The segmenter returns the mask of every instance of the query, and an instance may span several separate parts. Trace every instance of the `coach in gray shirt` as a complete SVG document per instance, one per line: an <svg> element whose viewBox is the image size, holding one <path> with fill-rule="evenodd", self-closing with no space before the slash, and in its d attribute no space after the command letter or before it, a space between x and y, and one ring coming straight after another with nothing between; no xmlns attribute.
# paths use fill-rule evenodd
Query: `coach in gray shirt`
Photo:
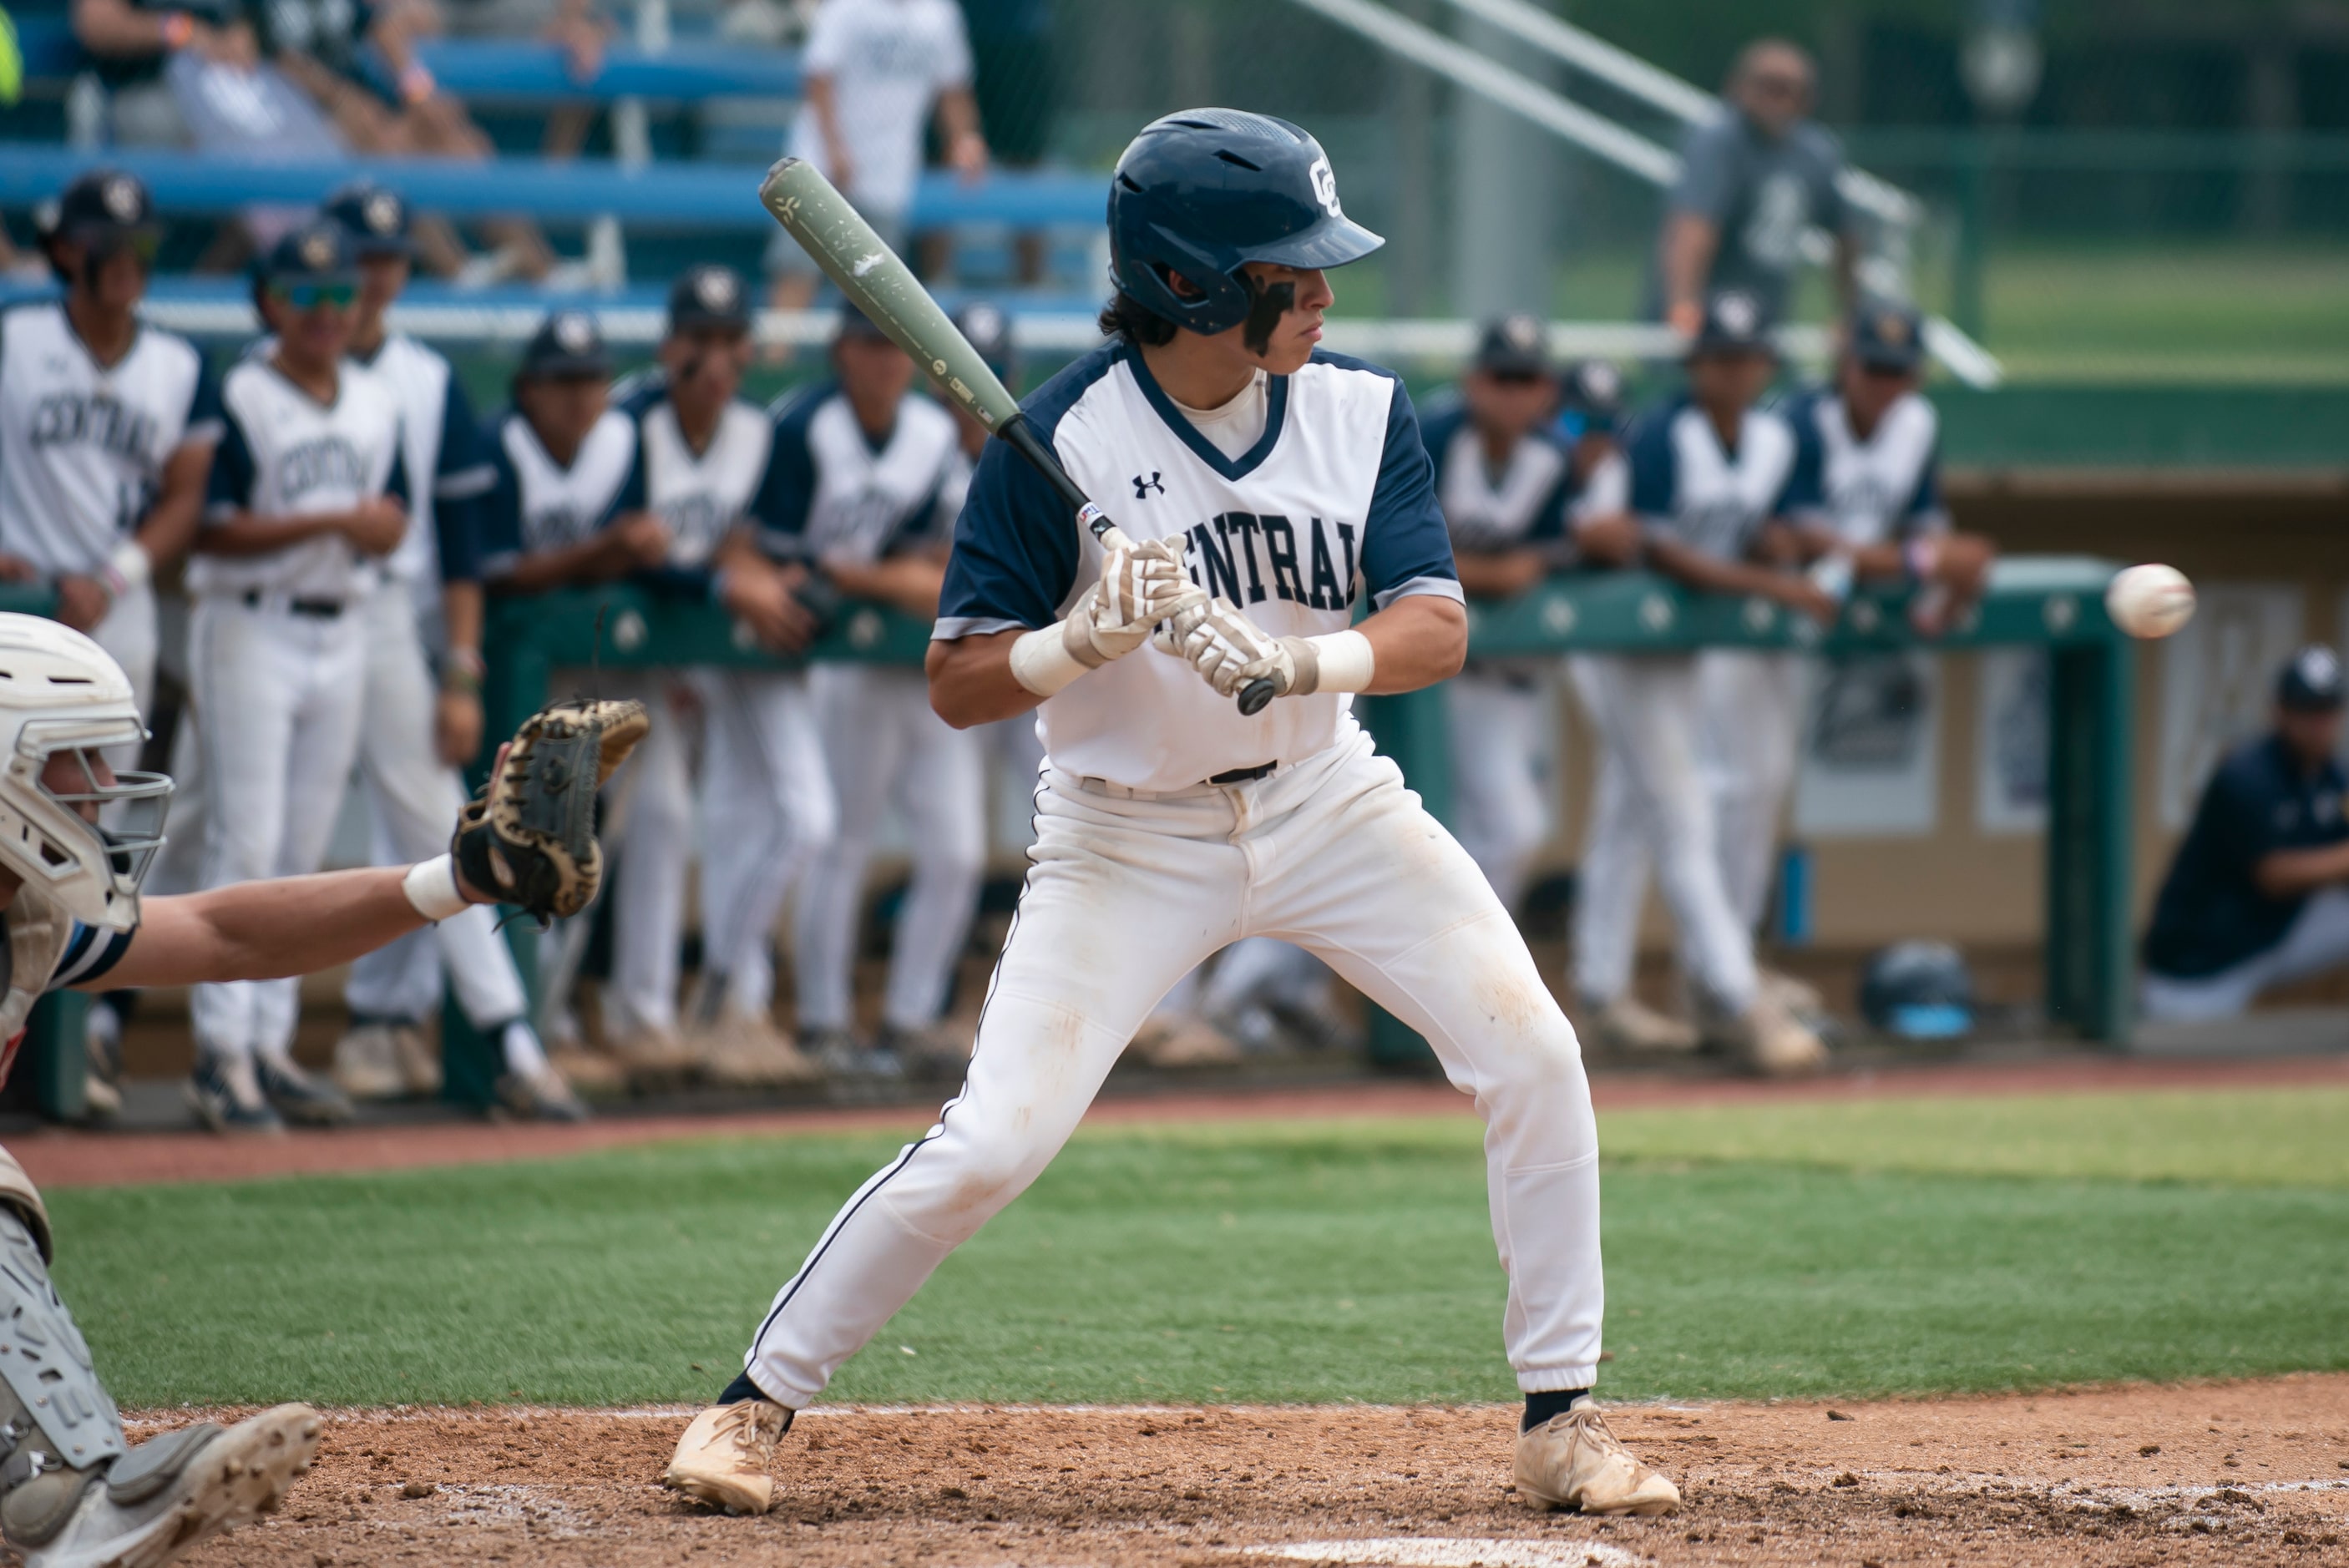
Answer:
<svg viewBox="0 0 2349 1568"><path fill-rule="evenodd" d="M1807 54L1790 42L1764 39L1747 46L1729 76L1723 112L1691 129L1682 147L1684 169L1670 200L1660 244L1658 299L1663 319L1684 333L1694 334L1707 297L1725 290L1744 290L1761 303L1771 319L1784 319L1805 230L1816 224L1836 237L1834 263L1840 311L1855 304L1853 216L1836 185L1845 160L1837 139L1808 119L1814 101L1815 72Z"/></svg>

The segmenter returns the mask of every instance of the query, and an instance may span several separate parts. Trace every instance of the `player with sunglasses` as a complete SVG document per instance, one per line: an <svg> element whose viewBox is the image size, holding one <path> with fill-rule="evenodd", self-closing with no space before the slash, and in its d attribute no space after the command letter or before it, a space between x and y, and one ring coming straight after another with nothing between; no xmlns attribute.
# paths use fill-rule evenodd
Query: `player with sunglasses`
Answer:
<svg viewBox="0 0 2349 1568"><path fill-rule="evenodd" d="M325 219L294 229L265 255L254 281L254 303L274 340L229 370L221 388L226 419L188 582L191 595L191 664L208 799L201 882L204 888L317 870L359 745L366 673L365 606L409 523L398 393L384 377L347 358L358 277L344 228ZM299 1006L296 984L291 980L199 985L191 1006L200 1051L189 1094L200 1117L217 1131L274 1131L284 1118L319 1124L347 1119L350 1107L337 1091L296 1068L289 1055Z"/></svg>

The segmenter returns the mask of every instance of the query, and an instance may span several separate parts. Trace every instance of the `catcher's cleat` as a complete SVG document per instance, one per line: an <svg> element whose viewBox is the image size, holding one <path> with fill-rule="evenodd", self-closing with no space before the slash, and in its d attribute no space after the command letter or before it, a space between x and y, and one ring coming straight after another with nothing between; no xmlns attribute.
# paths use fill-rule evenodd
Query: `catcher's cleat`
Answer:
<svg viewBox="0 0 2349 1568"><path fill-rule="evenodd" d="M494 1088L500 1106L520 1118L547 1121L579 1122L588 1119L588 1109L556 1069L549 1063L527 1073L508 1072L500 1076Z"/></svg>
<svg viewBox="0 0 2349 1568"><path fill-rule="evenodd" d="M201 1051L185 1088L188 1104L207 1129L216 1133L276 1135L285 1131L284 1120L261 1092L252 1058L222 1052Z"/></svg>
<svg viewBox="0 0 2349 1568"><path fill-rule="evenodd" d="M388 1023L370 1023L355 1026L336 1043L331 1077L338 1088L354 1101L393 1100L409 1092L394 1036L395 1026Z"/></svg>
<svg viewBox="0 0 2349 1568"><path fill-rule="evenodd" d="M6 1535L29 1568L158 1568L191 1545L275 1511L294 1480L308 1469L319 1444L323 1423L316 1411L302 1404L278 1406L224 1431L208 1423L156 1437L113 1462L101 1480L94 1470L86 1476L77 1502L61 1520L42 1520L31 1527L40 1540L27 1539L12 1518ZM53 1477L45 1476L10 1493L9 1503Z"/></svg>
<svg viewBox="0 0 2349 1568"><path fill-rule="evenodd" d="M1634 1459L1609 1429L1598 1405L1587 1396L1575 1401L1570 1409L1517 1436L1513 1470L1519 1492L1543 1507L1578 1509L1585 1513L1660 1515L1674 1512L1681 1503L1679 1490L1665 1477Z"/></svg>
<svg viewBox="0 0 2349 1568"><path fill-rule="evenodd" d="M346 1124L355 1116L350 1101L331 1085L296 1067L288 1057L267 1052L255 1053L254 1064L258 1085L270 1104L287 1120L300 1125L328 1126Z"/></svg>
<svg viewBox="0 0 2349 1568"><path fill-rule="evenodd" d="M1702 1034L1692 1026L1662 1013L1626 995L1609 1004L1591 1019L1590 1028L1596 1043L1607 1048L1630 1052L1693 1052L1702 1045Z"/></svg>
<svg viewBox="0 0 2349 1568"><path fill-rule="evenodd" d="M773 1505L774 1481L769 1470L779 1440L790 1425L793 1412L765 1399L750 1399L704 1409L688 1426L663 1478L666 1486L737 1514L764 1514Z"/></svg>

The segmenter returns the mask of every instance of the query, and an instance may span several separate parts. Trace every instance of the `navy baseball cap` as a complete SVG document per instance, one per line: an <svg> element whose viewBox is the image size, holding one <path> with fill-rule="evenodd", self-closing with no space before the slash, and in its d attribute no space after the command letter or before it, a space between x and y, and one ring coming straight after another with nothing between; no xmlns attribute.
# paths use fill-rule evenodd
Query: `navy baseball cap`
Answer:
<svg viewBox="0 0 2349 1568"><path fill-rule="evenodd" d="M1620 424L1623 388L1620 373L1611 362L1597 358L1579 361L1568 366L1561 377L1561 412L1579 418L1585 429L1614 430Z"/></svg>
<svg viewBox="0 0 2349 1568"><path fill-rule="evenodd" d="M1757 354L1775 356L1775 350L1771 335L1771 323L1758 298L1742 290L1723 290L1706 300L1702 324L1689 349L1690 356Z"/></svg>
<svg viewBox="0 0 2349 1568"><path fill-rule="evenodd" d="M1858 307L1849 324L1847 337L1851 355L1865 367L1898 373L1914 372L1923 361L1922 317L1913 306L1899 302L1870 301Z"/></svg>
<svg viewBox="0 0 2349 1568"><path fill-rule="evenodd" d="M515 375L518 380L591 378L608 378L613 366L594 315L581 310L562 310L551 313L526 346Z"/></svg>
<svg viewBox="0 0 2349 1568"><path fill-rule="evenodd" d="M1008 384L1012 380L1016 356L1009 318L999 307L987 301L969 301L953 314L953 322L989 369Z"/></svg>
<svg viewBox="0 0 2349 1568"><path fill-rule="evenodd" d="M260 260L256 270L263 284L303 282L326 284L356 284L355 260L348 236L338 223L318 219L287 232Z"/></svg>
<svg viewBox="0 0 2349 1568"><path fill-rule="evenodd" d="M102 246L111 246L158 234L151 195L144 181L126 171L105 167L86 171L68 184L59 197L56 219L47 231L50 237Z"/></svg>
<svg viewBox="0 0 2349 1568"><path fill-rule="evenodd" d="M384 256L413 257L414 250L410 235L411 217L407 203L398 193L367 180L347 182L329 196L321 211L349 234L355 254L362 259Z"/></svg>
<svg viewBox="0 0 2349 1568"><path fill-rule="evenodd" d="M667 300L667 330L670 334L706 328L748 331L751 320L747 293L740 276L727 266L705 263L693 266L678 276L671 287Z"/></svg>
<svg viewBox="0 0 2349 1568"><path fill-rule="evenodd" d="M859 338L875 341L890 341L882 328L854 303L843 302L838 313L835 334L838 338Z"/></svg>
<svg viewBox="0 0 2349 1568"><path fill-rule="evenodd" d="M2311 644L2295 654L2280 673L2276 684L2276 700L2280 707L2295 712L2327 712L2340 710L2344 705L2344 682L2340 658L2330 646Z"/></svg>
<svg viewBox="0 0 2349 1568"><path fill-rule="evenodd" d="M1541 377L1550 374L1545 325L1538 317L1523 312L1491 319L1483 326L1472 367L1487 374L1508 377Z"/></svg>

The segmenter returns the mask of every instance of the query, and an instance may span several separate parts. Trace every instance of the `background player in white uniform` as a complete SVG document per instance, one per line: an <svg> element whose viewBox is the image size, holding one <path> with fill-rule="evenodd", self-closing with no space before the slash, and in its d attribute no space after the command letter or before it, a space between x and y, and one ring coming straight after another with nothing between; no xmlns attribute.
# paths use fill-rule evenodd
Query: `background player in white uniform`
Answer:
<svg viewBox="0 0 2349 1568"><path fill-rule="evenodd" d="M1424 430L1462 586L1471 601L1506 599L1586 559L1610 566L1630 559L1637 542L1624 512L1627 485L1620 454L1599 449L1587 469L1551 422L1559 390L1548 363L1543 323L1521 314L1488 323L1454 405L1428 419ZM1499 660L1472 660L1446 688L1457 836L1485 873L1506 907L1516 911L1533 855L1550 834L1557 788L1553 760L1556 658Z"/></svg>
<svg viewBox="0 0 2349 1568"><path fill-rule="evenodd" d="M703 720L701 900L704 964L693 1047L704 1070L723 1081L770 1082L812 1076L813 1069L771 1024L772 931L793 879L833 829L833 799L802 673L730 669L658 673L647 694L656 728L631 765L616 888L614 975L606 990L606 1028L628 1061L656 1069L690 1060L675 1034L684 882L694 822L688 707L698 705ZM618 509L657 517L668 531L668 555L645 580L664 591L717 601L767 647L796 653L817 631L816 617L796 599L805 567L769 561L747 522L772 484L773 425L769 414L736 396L750 355L748 307L740 278L723 267L699 266L682 274L672 289L658 374L625 401L638 430L637 464Z"/></svg>
<svg viewBox="0 0 2349 1568"><path fill-rule="evenodd" d="M1825 1057L1819 1039L1761 987L1749 931L1732 905L1717 858L1714 808L1698 768L1700 710L1696 656L1673 654L1578 659L1574 677L1602 743L1599 784L1581 869L1575 916L1575 985L1600 1019L1630 993L1648 861L1652 860L1679 934L1681 960L1709 1032L1768 1072L1814 1071ZM1750 559L1764 527L1778 513L1795 459L1795 437L1785 422L1754 406L1775 368L1765 320L1749 295L1716 295L1687 357L1688 393L1644 417L1627 441L1631 510L1641 527L1647 559L1657 569L1701 591L1764 595L1826 619L1834 605L1804 577L1778 572Z"/></svg>
<svg viewBox="0 0 2349 1568"><path fill-rule="evenodd" d="M150 717L159 632L152 576L182 558L195 532L221 421L216 384L201 352L185 339L139 322L157 236L148 191L134 176L99 169L78 178L61 195L57 220L43 240L66 294L57 302L20 306L0 316L0 579L47 582L56 590L57 619L93 636L125 669L141 716ZM88 1092L92 1113L108 1116L120 1108L115 1073L120 1022L103 1002L93 1009ZM135 767L140 748L130 743L109 758L118 769Z"/></svg>
<svg viewBox="0 0 2349 1568"><path fill-rule="evenodd" d="M256 306L276 342L229 370L221 387L225 423L188 582L193 599L190 658L210 798L203 862L204 888L317 870L357 752L366 679L366 601L378 584L381 559L398 546L408 523L398 395L387 380L347 359L357 277L343 229L323 219L294 229L266 256L254 284ZM281 1113L306 1122L347 1119L350 1107L337 1091L297 1069L289 1056L299 1009L295 981L210 983L195 988L191 1009L200 1053L189 1093L198 1114L216 1130L277 1130Z"/></svg>
<svg viewBox="0 0 2349 1568"><path fill-rule="evenodd" d="M138 745L145 730L124 671L87 636L49 621L6 614L0 624L0 747L21 764L0 772L0 1078L5 1078L35 1004L50 990L266 981L331 966L480 901L446 851L422 865L238 884L191 896L141 898L140 882L159 845L172 781L158 773L114 773L107 751ZM324 1422L308 1406L282 1404L226 1429L199 1422L129 1447L115 1404L95 1372L88 1346L49 1276L54 1238L45 1202L16 1161L0 1150L0 1533L27 1568L157 1568L212 1534L272 1512L316 1453Z"/></svg>
<svg viewBox="0 0 2349 1568"><path fill-rule="evenodd" d="M838 812L836 833L814 856L794 913L794 970L801 1042L829 1072L894 1077L905 1070L956 1072L965 1054L932 1040L975 910L986 851L984 749L978 734L953 729L933 712L922 673L860 662L815 663L808 676ZM889 603L925 621L935 620L953 521L940 505L962 458L956 421L944 407L908 394L916 372L912 359L854 306L843 308L832 354L836 379L802 391L778 407L774 493L760 507L761 537L772 555L810 564L844 594ZM853 1040L852 975L865 872L885 810L893 806L909 831L913 877L897 913L880 1035L863 1049Z"/></svg>
<svg viewBox="0 0 2349 1568"><path fill-rule="evenodd" d="M765 1464L782 1429L954 1248L1031 1182L1070 1134L1138 1024L1173 982L1224 944L1257 933L1294 938L1425 1035L1486 1119L1494 1229L1511 1283L1503 1337L1528 1403L1515 1473L1527 1497L1600 1511L1669 1511L1678 1492L1615 1443L1587 1392L1597 1373L1601 1312L1596 1129L1573 1034L1489 885L1351 719L1350 692L1414 689L1454 673L1465 645L1465 619L1416 418L1398 377L1315 348L1332 294L1321 268L1360 258L1381 242L1343 217L1330 168L1318 143L1285 121L1205 109L1154 122L1121 158L1110 200L1117 340L1081 358L1027 400L1027 415L1088 494L1116 499L1138 545L1107 552L1074 525L1053 490L999 442L988 449L960 521L929 666L934 702L951 723L987 723L1041 703L1048 757L1031 872L980 1022L968 1079L938 1124L851 1198L759 1327L741 1377L687 1429L667 1476L671 1485L732 1508L763 1511L773 1496ZM1231 698L1257 675L1288 695L1249 718ZM1353 630L1351 606L1365 593L1375 614Z"/></svg>
<svg viewBox="0 0 2349 1568"><path fill-rule="evenodd" d="M408 284L411 260L409 209L397 192L360 181L330 195L324 213L348 233L360 271L350 356L389 383L400 405L403 465L412 486L407 532L383 564L384 583L364 604L367 672L359 769L372 816L374 863L406 864L429 856L467 793L457 770L480 751L482 598L476 572L473 503L492 480L471 406L446 357L388 325L387 313ZM528 1017L528 996L491 910L477 908L372 954L354 965L345 995L355 1025L335 1049L336 1082L356 1099L438 1093L442 1070L426 1027L442 1000L444 965L470 1023L501 1046L505 1069L497 1086L502 1104L519 1114L576 1120L585 1109L547 1061Z"/></svg>

